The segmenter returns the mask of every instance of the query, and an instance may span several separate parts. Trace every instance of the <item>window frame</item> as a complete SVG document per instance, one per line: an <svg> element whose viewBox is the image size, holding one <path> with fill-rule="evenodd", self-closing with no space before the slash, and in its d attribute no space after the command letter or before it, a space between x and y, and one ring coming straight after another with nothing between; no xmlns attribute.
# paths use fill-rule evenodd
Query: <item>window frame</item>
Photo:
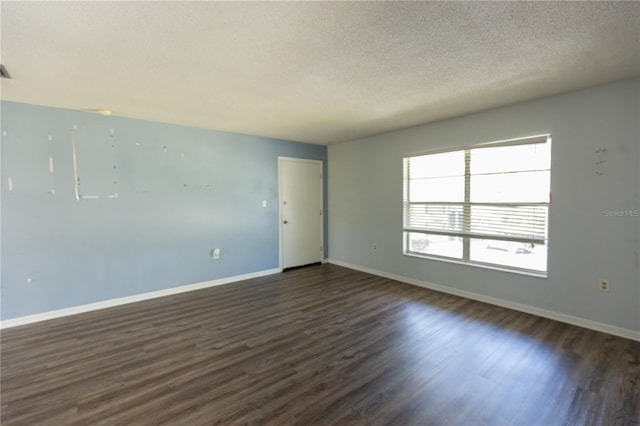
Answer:
<svg viewBox="0 0 640 426"><path fill-rule="evenodd" d="M453 148L410 154L403 157L403 255L420 258L490 269L543 278L547 278L549 269L549 257L548 253L549 241L549 215L551 203L551 147L552 139L550 133L532 136L489 142ZM467 226L471 223L471 209L474 203L470 201L471 185L471 174L470 157L472 151L485 148L505 147L535 144L548 144L549 158L549 196L547 202L506 202L476 203L480 205L510 206L542 206L547 209L544 228L544 239L536 241L546 246L546 263L545 270L531 269L499 263L492 263L471 259L471 245L474 240L482 240L484 238L471 236L473 234ZM451 205L463 205L463 232L431 231L423 231L407 227L408 209L412 204L409 199L410 193L410 184L409 159L417 157L455 152L463 152L465 159L464 182L464 201L450 203ZM419 252L410 249L411 234L420 233L427 235L442 235L462 239L462 254L460 258L443 255ZM501 238L494 236L486 236L485 240L502 240L507 242L528 243L524 238L520 239L513 237ZM450 204L446 202L433 202L433 204ZM416 201L415 204L429 203Z"/></svg>

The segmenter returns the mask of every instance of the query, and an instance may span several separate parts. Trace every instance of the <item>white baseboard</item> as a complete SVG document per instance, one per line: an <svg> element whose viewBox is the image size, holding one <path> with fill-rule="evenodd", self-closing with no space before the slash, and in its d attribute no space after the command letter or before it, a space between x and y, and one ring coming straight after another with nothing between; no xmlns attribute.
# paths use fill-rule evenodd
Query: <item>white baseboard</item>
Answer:
<svg viewBox="0 0 640 426"><path fill-rule="evenodd" d="M71 315L108 308L131 303L202 289L270 275L282 272L280 268L275 268L242 275L235 276L197 283L129 296L120 298L112 299L94 303L82 305L36 314L0 321L0 329L4 329Z"/></svg>
<svg viewBox="0 0 640 426"><path fill-rule="evenodd" d="M569 324L633 340L640 341L640 331L636 331L565 314L514 302L454 288L436 284L404 276L392 274L377 270L332 259L327 259L327 263L333 264L379 276L433 290L495 305L531 314Z"/></svg>

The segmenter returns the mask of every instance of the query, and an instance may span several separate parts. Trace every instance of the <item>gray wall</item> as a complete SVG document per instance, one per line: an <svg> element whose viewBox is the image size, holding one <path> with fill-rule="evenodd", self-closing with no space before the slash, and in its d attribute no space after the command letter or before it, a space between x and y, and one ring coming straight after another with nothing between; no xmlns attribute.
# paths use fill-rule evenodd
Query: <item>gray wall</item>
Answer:
<svg viewBox="0 0 640 426"><path fill-rule="evenodd" d="M234 134L8 102L1 102L2 153L1 210L1 319L7 319L204 281L278 268L278 191L277 156L285 156L323 160L326 168L327 147ZM83 195L100 195L99 199L75 200L70 130L76 125L76 133L80 190ZM215 247L221 248L221 259L213 261L210 252ZM54 172L50 174L49 157L53 159ZM13 182L13 191L8 190L8 178ZM104 197L117 192L118 199Z"/></svg>
<svg viewBox="0 0 640 426"><path fill-rule="evenodd" d="M639 254L640 218L632 215L639 210L640 164L640 80L631 80L577 92L542 99L354 141L329 147L329 227L330 259L358 266L531 306L631 330L640 330L640 295ZM544 279L461 265L402 256L402 157L413 153L545 133L552 134L552 186L553 202L550 208L549 277ZM600 278L610 279L611 293L600 292L597 285ZM607 210L631 210L631 216L607 216ZM596 151L603 148L607 150L600 158Z"/></svg>

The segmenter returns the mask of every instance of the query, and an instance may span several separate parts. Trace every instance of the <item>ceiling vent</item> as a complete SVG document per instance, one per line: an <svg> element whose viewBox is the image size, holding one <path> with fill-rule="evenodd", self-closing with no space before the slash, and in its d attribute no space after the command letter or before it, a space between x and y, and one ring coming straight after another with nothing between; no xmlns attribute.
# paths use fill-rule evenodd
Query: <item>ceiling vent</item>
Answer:
<svg viewBox="0 0 640 426"><path fill-rule="evenodd" d="M11 77L4 65L0 64L0 77L3 78L11 79Z"/></svg>

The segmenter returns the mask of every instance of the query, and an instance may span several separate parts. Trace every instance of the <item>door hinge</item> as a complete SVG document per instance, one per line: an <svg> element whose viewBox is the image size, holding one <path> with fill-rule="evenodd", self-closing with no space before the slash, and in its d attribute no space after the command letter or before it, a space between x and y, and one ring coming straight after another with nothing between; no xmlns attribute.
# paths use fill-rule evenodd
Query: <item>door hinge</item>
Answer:
<svg viewBox="0 0 640 426"><path fill-rule="evenodd" d="M321 253L323 250L323 246L321 246L320 249Z"/></svg>
<svg viewBox="0 0 640 426"><path fill-rule="evenodd" d="M320 216L324 215L323 214L323 212L321 209L320 211Z"/></svg>

